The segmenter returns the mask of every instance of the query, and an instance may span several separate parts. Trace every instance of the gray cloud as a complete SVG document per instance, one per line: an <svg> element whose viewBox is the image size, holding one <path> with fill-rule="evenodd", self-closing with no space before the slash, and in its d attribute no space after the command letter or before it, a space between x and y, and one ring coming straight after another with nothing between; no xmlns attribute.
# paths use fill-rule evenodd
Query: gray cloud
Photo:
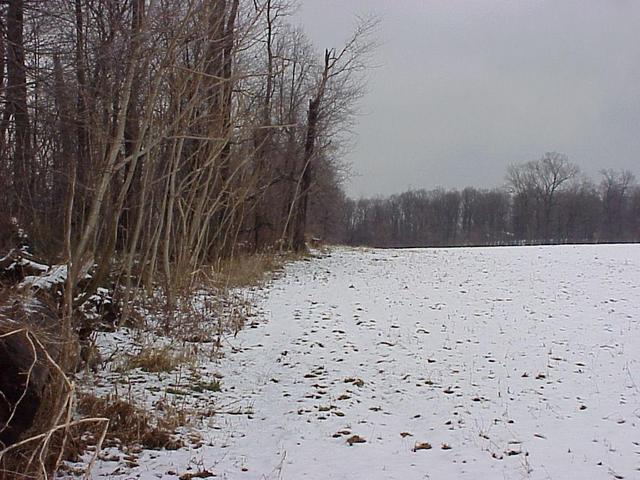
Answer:
<svg viewBox="0 0 640 480"><path fill-rule="evenodd" d="M372 73L369 92L362 102L362 114L358 121L356 146L347 158L359 175L353 178L347 190L353 196L395 193L410 188L482 186L489 187L502 184L507 164L538 158L545 150L563 151L589 175L595 176L600 168L628 168L639 174L637 157L640 150L640 2L631 0L303 0L295 21L301 23L318 48L339 46L350 33L357 14L375 13L381 18L379 38L382 44L375 57L380 66Z"/></svg>

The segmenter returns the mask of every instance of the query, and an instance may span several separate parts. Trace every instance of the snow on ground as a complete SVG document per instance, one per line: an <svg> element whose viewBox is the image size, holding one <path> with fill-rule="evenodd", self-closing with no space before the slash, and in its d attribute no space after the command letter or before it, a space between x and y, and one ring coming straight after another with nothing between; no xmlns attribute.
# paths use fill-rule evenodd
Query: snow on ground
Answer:
<svg viewBox="0 0 640 480"><path fill-rule="evenodd" d="M260 326L239 332L224 358L202 368L221 373L222 392L210 394L220 412L199 427L205 444L175 451L142 451L135 468L124 471L112 462L98 462L92 478L176 479L191 466L194 473L203 468L226 479L495 479L640 478L640 245L634 245L450 249L378 250L336 249L328 256L288 265L285 274L259 295ZM367 442L348 444L355 434Z"/></svg>

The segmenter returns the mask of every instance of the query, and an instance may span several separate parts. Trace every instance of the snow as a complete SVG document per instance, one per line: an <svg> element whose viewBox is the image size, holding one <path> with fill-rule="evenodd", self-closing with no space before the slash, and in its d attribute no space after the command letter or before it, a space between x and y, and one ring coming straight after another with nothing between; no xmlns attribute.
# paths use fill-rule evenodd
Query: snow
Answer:
<svg viewBox="0 0 640 480"><path fill-rule="evenodd" d="M48 290L54 286L63 284L66 280L67 274L67 265L53 265L47 272L37 276L26 276L20 284L20 288L33 288L43 290Z"/></svg>
<svg viewBox="0 0 640 480"><path fill-rule="evenodd" d="M67 265L63 264L48 266L24 259L23 258L22 265L27 265L42 272L40 275L36 275L26 276L19 285L20 288L30 288L38 290L48 290L56 286L61 286L66 282L67 276ZM100 298L104 302L104 297L108 295L108 290L100 287L95 291L98 292L89 298L94 299ZM91 278L90 272L86 272L82 275L82 279L86 280Z"/></svg>
<svg viewBox="0 0 640 480"><path fill-rule="evenodd" d="M194 405L214 403L217 414L192 427L204 441L176 451L142 451L133 469L115 461L98 461L92 478L176 479L181 473L207 470L227 479L494 479L638 478L640 474L640 245L634 245L384 250L334 249L329 256L290 264L283 275L255 296L259 321L229 339L223 359L201 361L200 374L221 376L222 392L182 399ZM135 335L121 330L118 337L101 336L102 348L119 344L124 350ZM170 375L154 378L155 385L166 385ZM130 382L130 389L144 389L144 383ZM354 434L367 442L348 444ZM153 394L146 392L148 403L153 405ZM99 383L106 389L105 376Z"/></svg>
<svg viewBox="0 0 640 480"><path fill-rule="evenodd" d="M16 269L20 267L29 268L33 270L42 272L46 272L49 268L48 266L34 261L24 257L25 256L19 256L18 259L8 266L6 270L12 270ZM0 263L2 263L9 259L14 253L14 251L10 251L6 256L0 259Z"/></svg>

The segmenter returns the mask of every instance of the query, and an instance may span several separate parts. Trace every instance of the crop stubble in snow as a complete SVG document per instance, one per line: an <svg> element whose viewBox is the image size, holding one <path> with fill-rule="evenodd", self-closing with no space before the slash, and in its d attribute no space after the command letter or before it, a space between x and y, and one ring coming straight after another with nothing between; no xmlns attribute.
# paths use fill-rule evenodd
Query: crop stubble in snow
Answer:
<svg viewBox="0 0 640 480"><path fill-rule="evenodd" d="M258 301L265 321L259 328L242 331L234 341L239 353L228 354L216 367L223 373L221 401L248 409L253 414L216 417L217 428L200 432L210 444L195 450L156 453L140 461L139 478L175 478L163 472L181 470L189 460L196 461L222 478L344 479L501 478L563 479L568 478L638 478L640 474L640 245L454 249L376 250L335 249L330 256L287 266L286 273L261 294Z"/></svg>

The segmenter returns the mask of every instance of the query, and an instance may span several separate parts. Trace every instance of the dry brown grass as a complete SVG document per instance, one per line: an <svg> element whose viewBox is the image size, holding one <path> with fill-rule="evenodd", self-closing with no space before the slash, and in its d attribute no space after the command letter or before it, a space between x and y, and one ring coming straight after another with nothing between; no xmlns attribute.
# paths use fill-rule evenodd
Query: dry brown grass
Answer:
<svg viewBox="0 0 640 480"><path fill-rule="evenodd" d="M156 309L157 316L163 319L159 327L162 335L169 336L187 342L208 343L216 347L220 347L225 336L229 334L235 335L244 328L252 314L252 304L246 297L246 292L232 290L260 286L280 272L287 263L307 257L304 253L284 253L267 252L250 255L241 254L201 269L195 274L189 287L177 293L178 300L171 310ZM144 365L137 365L137 360L133 359L132 368L139 366L150 371L145 365L154 362L139 358ZM170 364L157 368L162 371L170 368ZM211 356L218 355L216 350Z"/></svg>
<svg viewBox="0 0 640 480"><path fill-rule="evenodd" d="M124 371L139 368L144 371L152 373L167 372L171 371L180 365L190 361L190 357L181 351L176 353L175 348L168 346L162 347L146 347L141 349L139 353L126 359L121 369Z"/></svg>
<svg viewBox="0 0 640 480"><path fill-rule="evenodd" d="M163 409L162 415L153 415L130 401L116 396L98 397L89 393L79 394L78 405L78 411L84 415L91 417L103 417L109 419L109 428L106 435L106 443L111 445L128 446L140 445L152 449L177 449L183 446L182 441L175 438L174 433L176 428L186 423L186 418L178 411L170 409Z"/></svg>
<svg viewBox="0 0 640 480"><path fill-rule="evenodd" d="M255 286L259 286L281 270L286 263L303 258L305 254L299 253L282 253L266 252L249 255L239 255L223 261L218 266L215 273L211 273L209 277L214 280L214 284L220 288L238 288Z"/></svg>
<svg viewBox="0 0 640 480"><path fill-rule="evenodd" d="M188 284L177 287L172 291L174 300L168 303L166 294L145 298L144 307L150 317L154 317L159 320L155 325L159 334L186 342L211 343L220 343L221 338L228 333L237 334L247 322L248 317L252 315L250 302L245 298L245 292L232 290L259 286L280 273L286 263L306 258L308 253L276 252L265 252L256 254L239 254L227 259L219 260L216 264L203 267L192 275ZM136 326L141 329L154 327L141 320ZM170 368L170 363L157 369L166 370ZM139 367L154 371L143 365ZM142 357L141 362L148 364Z"/></svg>

